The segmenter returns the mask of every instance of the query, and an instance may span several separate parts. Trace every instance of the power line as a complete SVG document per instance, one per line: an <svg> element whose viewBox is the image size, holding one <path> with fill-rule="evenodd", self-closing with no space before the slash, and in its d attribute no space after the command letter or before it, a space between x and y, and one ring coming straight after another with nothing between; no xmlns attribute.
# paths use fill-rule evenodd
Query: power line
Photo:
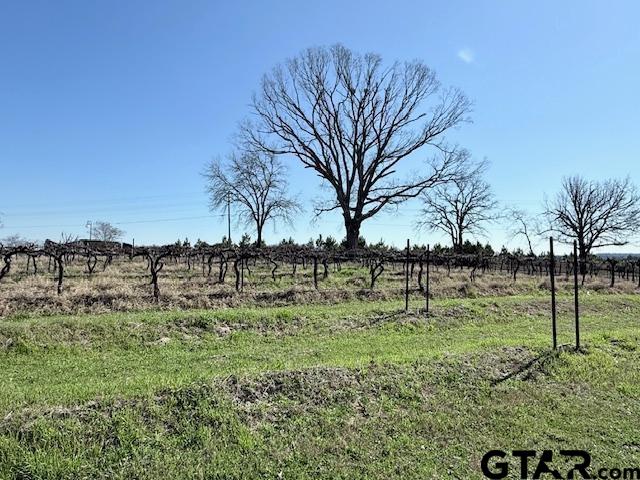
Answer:
<svg viewBox="0 0 640 480"><path fill-rule="evenodd" d="M25 213L17 213L5 214L6 217L26 217L41 216L56 215L60 216L73 215L81 215L98 213L107 214L110 212L133 211L138 211L142 212L152 210L167 209L202 206L202 202L188 202L186 203L172 204L134 205L123 205L119 207L91 207L69 210L32 211Z"/></svg>
<svg viewBox="0 0 640 480"><path fill-rule="evenodd" d="M194 192L171 193L142 196L96 199L71 199L63 202L59 202L60 205L69 204L74 206L80 204L84 205L88 204L103 203L107 204L114 203L120 204L128 202L136 202L140 200L150 200L162 198L175 198L192 196L197 195L207 195L202 191ZM51 202L41 203L37 203L12 205L4 206L4 210L12 209L31 208L43 206L51 206Z"/></svg>
<svg viewBox="0 0 640 480"><path fill-rule="evenodd" d="M216 215L203 215L199 216L177 217L173 218L151 219L140 220L120 222L109 222L116 225L140 224L145 223L154 223L197 219L214 218L224 217L226 214L220 214ZM72 228L82 226L79 224L73 224L63 225L57 224L59 225L41 225L5 226L5 228L16 229L39 228Z"/></svg>
<svg viewBox="0 0 640 480"><path fill-rule="evenodd" d="M208 215L185 217L181 217L162 219L148 220L144 220L121 222L113 222L116 224L121 225L143 223L150 223L172 221L187 220L196 219L213 218L224 217L226 214L219 214L217 215Z"/></svg>

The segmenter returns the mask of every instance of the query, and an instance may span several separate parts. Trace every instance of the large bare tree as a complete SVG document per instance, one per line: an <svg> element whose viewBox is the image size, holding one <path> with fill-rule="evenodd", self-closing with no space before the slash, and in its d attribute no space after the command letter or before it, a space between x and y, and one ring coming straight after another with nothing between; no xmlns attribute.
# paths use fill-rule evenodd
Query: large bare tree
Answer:
<svg viewBox="0 0 640 480"><path fill-rule="evenodd" d="M549 225L547 232L553 232L559 235L559 240L570 243L576 240L580 259L584 261L594 248L626 245L632 236L636 235L640 226L640 197L629 177L622 179L612 179L601 181L589 181L580 176L563 177L562 188L553 199L545 201L545 209L544 213Z"/></svg>
<svg viewBox="0 0 640 480"><path fill-rule="evenodd" d="M238 219L248 225L254 226L257 234L256 245L262 245L263 237L263 228L267 221L279 219L291 224L294 214L301 211L301 207L294 197L289 196L287 190L288 186L286 170L283 164L275 155L255 152L245 152L238 154L231 154L227 162L223 163L219 160L214 160L208 165L204 175L207 181L206 187L210 197L210 209L215 210L225 209L228 201L236 207L236 215Z"/></svg>
<svg viewBox="0 0 640 480"><path fill-rule="evenodd" d="M275 68L263 77L260 90L253 98L252 107L254 118L244 125L244 140L253 148L275 154L292 154L307 168L313 169L335 193L334 199L316 205L315 214L338 210L344 219L348 248L356 248L362 223L386 207L396 205L419 195L426 189L450 180L459 174L458 163L459 156L445 147L443 136L445 132L467 120L470 102L458 89L443 89L432 70L420 61L384 65L380 56L372 53L359 55L340 45L331 47L311 48ZM398 172L401 162L430 145L436 147L439 154L426 161L419 171L401 178Z"/></svg>
<svg viewBox="0 0 640 480"><path fill-rule="evenodd" d="M461 251L464 239L467 234L481 234L485 232L485 225L496 218L496 210L497 204L490 186L483 178L488 166L487 161L474 164L470 161L468 152L464 151L459 154L463 163L470 169L466 174L454 179L449 183L437 186L423 195L424 207L422 211L422 217L418 225L433 231L442 231L450 237L454 251Z"/></svg>

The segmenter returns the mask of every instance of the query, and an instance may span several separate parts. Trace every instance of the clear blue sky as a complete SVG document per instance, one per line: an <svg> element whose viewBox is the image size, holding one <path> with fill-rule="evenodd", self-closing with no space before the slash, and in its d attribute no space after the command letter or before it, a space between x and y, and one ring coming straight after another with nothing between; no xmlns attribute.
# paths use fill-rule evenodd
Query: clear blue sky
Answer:
<svg viewBox="0 0 640 480"><path fill-rule="evenodd" d="M342 43L359 52L379 52L386 61L420 58L436 70L442 83L460 87L474 102L473 124L463 126L452 138L492 164L488 177L500 202L539 211L544 192L556 192L562 175L580 173L591 178L629 175L640 184L640 1L431 2L345 1L300 2L129 1L4 1L0 1L0 208L4 224L0 237L18 232L31 239L59 238L61 231L84 236L87 219L117 222L136 243L167 243L179 237L217 242L225 232L225 221L209 215L200 172L211 157L227 154L236 125L248 112L250 98L264 72L308 46ZM395 214L374 218L364 225L363 233L371 239L384 238L399 245L408 237L427 243L443 239L435 234L415 234L413 226L420 205L412 202ZM265 233L269 243L291 235L302 241L320 233L343 237L340 219L330 215L310 225L310 203L306 214L297 221L294 229L269 227ZM289 159L292 189L309 201L318 190L319 180ZM503 228L495 227L490 236L495 247L505 242Z"/></svg>

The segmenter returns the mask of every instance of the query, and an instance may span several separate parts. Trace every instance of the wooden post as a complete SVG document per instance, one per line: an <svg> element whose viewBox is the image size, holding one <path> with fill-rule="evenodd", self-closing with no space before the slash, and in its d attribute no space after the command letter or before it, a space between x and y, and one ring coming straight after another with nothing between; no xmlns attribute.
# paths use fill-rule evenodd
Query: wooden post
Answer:
<svg viewBox="0 0 640 480"><path fill-rule="evenodd" d="M573 251L574 269L574 303L575 321L576 343L576 349L580 349L580 342L579 319L579 308L578 285L578 270L577 247L577 243L574 239Z"/></svg>
<svg viewBox="0 0 640 480"><path fill-rule="evenodd" d="M552 330L553 350L557 349L557 342L556 319L556 307L555 284L555 260L553 248L553 239L551 236L549 240L550 242L550 274L552 310Z"/></svg>
<svg viewBox="0 0 640 480"><path fill-rule="evenodd" d="M407 244L405 276L405 311L408 312L409 306L409 270L410 248L410 242L407 238Z"/></svg>
<svg viewBox="0 0 640 480"><path fill-rule="evenodd" d="M427 245L426 258L426 264L425 287L425 296L426 312L426 316L428 316L429 312L429 275L430 265L429 267L430 261L430 247L431 246Z"/></svg>

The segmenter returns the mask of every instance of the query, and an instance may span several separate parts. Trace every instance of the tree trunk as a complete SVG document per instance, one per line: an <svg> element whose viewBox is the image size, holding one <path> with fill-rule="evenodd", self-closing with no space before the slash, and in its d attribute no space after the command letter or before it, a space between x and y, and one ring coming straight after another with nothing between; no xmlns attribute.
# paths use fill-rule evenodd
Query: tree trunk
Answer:
<svg viewBox="0 0 640 480"><path fill-rule="evenodd" d="M262 233L263 225L257 224L257 236L256 245L259 249L262 245Z"/></svg>
<svg viewBox="0 0 640 480"><path fill-rule="evenodd" d="M11 255L6 255L4 258L4 265L0 271L0 280L9 272L11 265Z"/></svg>
<svg viewBox="0 0 640 480"><path fill-rule="evenodd" d="M151 282L153 286L153 292L154 302L157 303L159 302L160 291L158 283L158 278L157 273L156 271L152 269L151 274L152 274L152 278Z"/></svg>
<svg viewBox="0 0 640 480"><path fill-rule="evenodd" d="M57 294L61 296L62 290L63 279L64 265L64 256L62 255L56 258L56 259L58 267L57 280Z"/></svg>
<svg viewBox="0 0 640 480"><path fill-rule="evenodd" d="M588 253L586 245L581 241L579 239L578 243L578 247L580 268L580 272L583 276L586 275L587 271L586 269Z"/></svg>
<svg viewBox="0 0 640 480"><path fill-rule="evenodd" d="M459 225L458 227L457 244L457 248L455 249L458 253L462 253L463 242L463 238L462 233L463 233L462 228L461 229Z"/></svg>
<svg viewBox="0 0 640 480"><path fill-rule="evenodd" d="M346 239L347 245L347 249L352 250L358 248L358 243L360 232L361 222L351 219L345 219Z"/></svg>

